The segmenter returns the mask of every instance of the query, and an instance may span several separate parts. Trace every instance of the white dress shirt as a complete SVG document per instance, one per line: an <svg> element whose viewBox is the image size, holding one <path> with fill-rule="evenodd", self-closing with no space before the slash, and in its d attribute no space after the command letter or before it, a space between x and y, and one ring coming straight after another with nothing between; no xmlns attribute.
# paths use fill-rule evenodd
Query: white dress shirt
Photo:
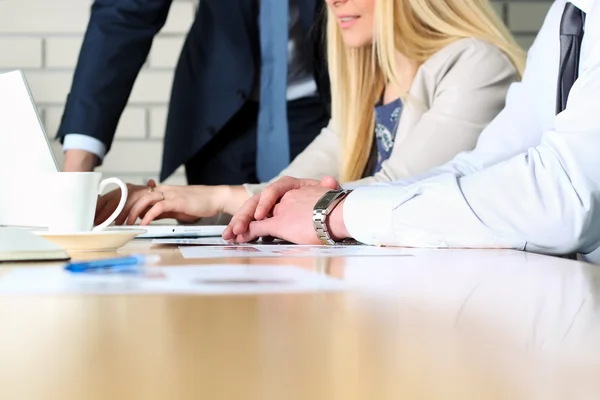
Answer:
<svg viewBox="0 0 600 400"><path fill-rule="evenodd" d="M305 54L305 34L301 24L300 15L300 10L296 0L290 0L289 14L288 69L288 84L286 97L288 101L316 95L317 90L317 86L314 80L309 59L309 55ZM103 142L95 138L79 133L70 133L65 136L63 143L63 151L74 149L84 150L94 154L98 157L101 163L106 154L106 147Z"/></svg>
<svg viewBox="0 0 600 400"><path fill-rule="evenodd" d="M418 247L510 248L550 254L590 253L600 246L600 0L572 0L586 15L578 78L570 92L566 109L555 116L555 105L560 48L559 39L559 26L566 0L557 0L553 4L537 37L528 54L526 71L521 82L512 85L507 95L506 107L482 133L474 150L460 154L448 163L417 179L359 188L349 195L344 205L344 221L351 235L358 240L372 245L394 245Z"/></svg>

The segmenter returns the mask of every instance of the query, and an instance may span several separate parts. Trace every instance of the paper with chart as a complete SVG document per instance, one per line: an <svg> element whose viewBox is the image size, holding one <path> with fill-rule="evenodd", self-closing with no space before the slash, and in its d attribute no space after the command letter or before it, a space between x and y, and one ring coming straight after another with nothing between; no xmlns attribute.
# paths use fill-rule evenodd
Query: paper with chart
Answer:
<svg viewBox="0 0 600 400"><path fill-rule="evenodd" d="M271 257L332 257L365 256L373 257L384 256L412 256L410 250L401 248L368 246L364 245L334 246L290 245L239 245L217 246L180 246L179 248L183 257L188 259L201 258L248 258Z"/></svg>
<svg viewBox="0 0 600 400"><path fill-rule="evenodd" d="M40 294L46 295L67 294L184 294L210 295L317 292L346 290L349 286L341 280L316 272L292 266L260 265L207 265L205 266L163 267L148 268L139 274L72 274L59 267L35 267L10 270L0 278L0 296L7 295Z"/></svg>

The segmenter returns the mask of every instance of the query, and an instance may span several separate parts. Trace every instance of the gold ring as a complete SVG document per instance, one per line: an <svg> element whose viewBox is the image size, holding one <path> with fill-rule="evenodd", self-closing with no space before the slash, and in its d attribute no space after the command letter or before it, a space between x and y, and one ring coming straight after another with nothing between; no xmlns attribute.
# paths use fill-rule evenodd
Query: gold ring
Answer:
<svg viewBox="0 0 600 400"><path fill-rule="evenodd" d="M154 191L154 187L149 187L147 188L148 192L148 193L152 193Z"/></svg>
<svg viewBox="0 0 600 400"><path fill-rule="evenodd" d="M165 200L164 193L160 191L156 191L161 194L161 198L162 197L160 201L164 201Z"/></svg>

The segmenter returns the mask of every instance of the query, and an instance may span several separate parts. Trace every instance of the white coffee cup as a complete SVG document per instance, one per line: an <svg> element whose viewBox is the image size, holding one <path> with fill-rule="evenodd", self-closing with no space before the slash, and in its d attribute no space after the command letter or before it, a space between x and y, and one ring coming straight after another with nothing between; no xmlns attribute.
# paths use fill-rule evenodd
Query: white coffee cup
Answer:
<svg viewBox="0 0 600 400"><path fill-rule="evenodd" d="M127 200L128 192L126 184L119 179L113 177L101 180L102 176L101 172L58 172L45 175L43 185L46 189L48 199L42 199L46 205L47 214L45 220L49 232L58 233L73 233L103 230L116 219L123 209ZM116 185L120 188L121 196L118 206L111 216L105 221L95 227L93 227L98 197L110 183Z"/></svg>

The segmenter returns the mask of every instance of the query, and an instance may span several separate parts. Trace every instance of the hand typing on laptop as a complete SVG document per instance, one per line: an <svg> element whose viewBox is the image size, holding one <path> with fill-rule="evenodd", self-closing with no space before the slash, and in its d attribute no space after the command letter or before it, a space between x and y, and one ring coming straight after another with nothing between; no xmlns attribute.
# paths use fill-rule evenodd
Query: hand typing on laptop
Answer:
<svg viewBox="0 0 600 400"><path fill-rule="evenodd" d="M233 214L251 195L241 186L175 186L163 185L159 186L151 179L146 186L128 184L129 195L124 209L115 221L115 225L133 225L141 218L141 225L146 225L155 220L168 218L177 220L181 223L193 223L202 218L214 217L220 213ZM96 215L96 220L101 221L115 209L119 199L119 192L113 191L99 197Z"/></svg>

